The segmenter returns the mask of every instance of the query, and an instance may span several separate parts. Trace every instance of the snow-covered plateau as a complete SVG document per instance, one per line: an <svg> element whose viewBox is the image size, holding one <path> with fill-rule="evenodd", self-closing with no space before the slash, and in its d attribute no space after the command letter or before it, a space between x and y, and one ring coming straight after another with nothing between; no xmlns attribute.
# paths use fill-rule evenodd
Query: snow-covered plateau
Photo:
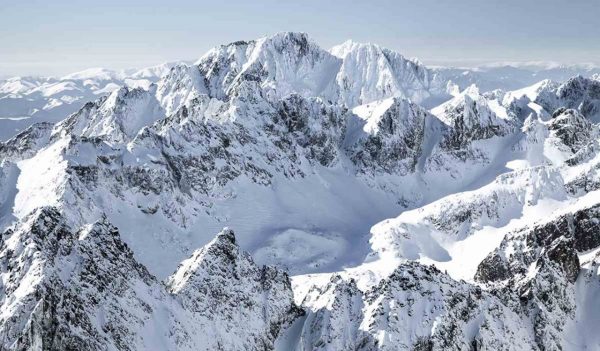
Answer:
<svg viewBox="0 0 600 351"><path fill-rule="evenodd" d="M0 350L600 350L600 165L600 76L594 67L526 67L492 66L469 70L431 67L380 46L349 41L325 51L305 34L287 32L249 41L240 41L214 48L193 63L178 62L125 73L96 68L58 78L21 77L0 81L0 155Z"/></svg>

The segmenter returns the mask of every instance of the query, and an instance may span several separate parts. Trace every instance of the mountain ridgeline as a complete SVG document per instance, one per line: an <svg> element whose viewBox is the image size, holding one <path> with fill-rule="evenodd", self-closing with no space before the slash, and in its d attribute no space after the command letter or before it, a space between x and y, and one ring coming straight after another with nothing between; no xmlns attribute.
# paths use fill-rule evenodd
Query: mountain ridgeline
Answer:
<svg viewBox="0 0 600 351"><path fill-rule="evenodd" d="M0 107L16 117L21 99L45 105L29 117L40 120L0 144L0 349L13 350L583 350L600 349L600 337L595 330L600 314L600 224L600 76L575 76L560 82L545 80L509 89L483 75L458 75L453 70L433 69L378 45L347 42L325 51L303 33L279 33L262 39L235 42L212 49L194 63L174 63L116 76L100 69L28 85L24 79L11 79L0 91ZM75 100L46 93L65 83L81 93ZM74 100L87 101L78 109L57 117L73 107Z"/></svg>

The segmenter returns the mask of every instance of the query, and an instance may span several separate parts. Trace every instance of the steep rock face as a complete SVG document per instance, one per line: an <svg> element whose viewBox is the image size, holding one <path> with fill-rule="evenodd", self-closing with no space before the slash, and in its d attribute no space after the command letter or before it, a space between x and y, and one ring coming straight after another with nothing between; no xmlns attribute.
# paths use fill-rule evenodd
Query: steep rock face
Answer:
<svg viewBox="0 0 600 351"><path fill-rule="evenodd" d="M317 98L306 99L296 95L291 95L274 105L266 103L251 105L252 111L236 110L230 113L231 109L212 100L200 97L191 101L172 116L140 133L131 146L131 152L143 157L147 149L160 150L159 157L163 159L164 171L169 172L171 179L175 179L180 187L204 193L210 192L243 174L257 183L268 184L275 173L282 173L290 177L302 176L310 171L308 165L332 166L339 158L341 138L343 134L345 110L328 104ZM149 160L153 164L152 169L161 164L155 160ZM255 109L260 109L259 118L254 118ZM147 167L141 167L139 171L144 172Z"/></svg>
<svg viewBox="0 0 600 351"><path fill-rule="evenodd" d="M304 99L297 95L291 95L280 101L276 106L278 116L273 119L273 126L275 127L282 123L287 127L287 134L291 134L298 146L305 150L303 155L311 162L325 166L333 166L339 159L342 152L340 147L345 131L347 115L346 109L325 103L320 99Z"/></svg>
<svg viewBox="0 0 600 351"><path fill-rule="evenodd" d="M565 325L573 322L577 312L577 304L573 285L579 271L579 262L576 254L568 240L558 239L546 251L542 250L541 254L532 260L529 267L500 284L490 280L508 278L504 274L505 264L500 256L489 255L480 265L476 278L482 280L487 280L495 294L503 299L512 292L516 292L520 300L519 307L527 317L532 321L536 343L540 349L560 349L569 346L565 341L566 330Z"/></svg>
<svg viewBox="0 0 600 351"><path fill-rule="evenodd" d="M598 231L597 219L599 215L599 205L593 205L546 221L535 225L531 228L527 227L510 234L504 239L499 247L495 250L480 264L476 278L488 282L501 281L519 275L526 275L531 266L542 254L546 254L549 260L554 260L563 271L567 279L574 283L579 273L579 263L576 252L585 252L600 247L600 237Z"/></svg>
<svg viewBox="0 0 600 351"><path fill-rule="evenodd" d="M597 142L598 128L580 113L572 109L559 108L545 120L532 114L523 123L522 131L526 136L512 147L516 152L523 152L528 163L533 166L551 164L557 166L574 166L583 164L591 161L597 153Z"/></svg>
<svg viewBox="0 0 600 351"><path fill-rule="evenodd" d="M360 44L349 41L331 49L332 53L343 60L340 70L337 74L336 81L340 96L340 101L348 106L356 106L391 97L400 97L410 99L417 103L423 102L432 95L432 89L437 88L430 71L417 61L407 59L397 53L373 44Z"/></svg>
<svg viewBox="0 0 600 351"><path fill-rule="evenodd" d="M36 349L52 350L79 349L101 350L108 347L125 350L134 350L139 341L137 334L152 313L152 308L137 296L143 291L151 296L160 293L158 284L145 268L135 262L131 251L120 240L115 228L106 223L100 222L86 227L79 232L72 232L58 212L51 208L43 208L32 214L21 227L5 232L2 237L3 296L1 310L2 320L1 329L3 348L19 350Z"/></svg>
<svg viewBox="0 0 600 351"><path fill-rule="evenodd" d="M14 161L31 157L44 146L46 146L49 140L53 128L53 124L44 122L34 124L5 142L0 142L0 159L9 160Z"/></svg>
<svg viewBox="0 0 600 351"><path fill-rule="evenodd" d="M439 117L441 120L451 127L451 129L444 142L443 147L450 150L458 150L463 149L470 143L477 140L483 140L491 138L495 136L503 136L508 134L514 130L512 123L511 118L504 109L500 106L496 100L489 100L480 94L478 90L475 86L471 86L458 96L447 102L432 110L432 113Z"/></svg>
<svg viewBox="0 0 600 351"><path fill-rule="evenodd" d="M570 148L573 153L575 153L588 144L591 140L594 130L592 123L576 110L561 108L554 112L548 126L553 135L561 140L563 144Z"/></svg>
<svg viewBox="0 0 600 351"><path fill-rule="evenodd" d="M199 69L195 66L191 66L186 64L178 64L173 67L158 81L156 91L156 97L160 104L164 109L166 115L171 115L190 100L200 95L207 93L204 77L200 73Z"/></svg>
<svg viewBox="0 0 600 351"><path fill-rule="evenodd" d="M592 121L596 122L600 122L600 81L593 79L585 78L581 76L577 76L570 79L559 87L556 92L560 105L557 107L563 107L576 109L582 114Z"/></svg>
<svg viewBox="0 0 600 351"><path fill-rule="evenodd" d="M213 241L194 253L190 258L184 261L173 275L167 279L167 289L181 302L185 309L203 318L198 327L210 329L219 341L204 340L208 344L214 344L216 348L235 349L272 349L273 342L284 325L294 320L302 312L294 305L290 281L286 274L272 267L258 267L248 253L242 252L236 244L233 231L225 228Z"/></svg>
<svg viewBox="0 0 600 351"><path fill-rule="evenodd" d="M418 161L422 154L425 137L426 121L432 123L435 118L422 108L408 100L397 98L392 98L387 100L358 107L352 111L361 118L354 129L362 128L362 130L350 131L346 141L351 143L351 160L364 172L372 171L385 173L406 175L415 171Z"/></svg>
<svg viewBox="0 0 600 351"><path fill-rule="evenodd" d="M594 142L581 150L571 158L566 161L566 163L573 166L577 166L584 163L586 161L590 161L591 164L586 166L581 172L577 173L567 184L568 191L575 195L581 195L595 190L600 189L600 165L596 157L598 154L599 147L597 142Z"/></svg>
<svg viewBox="0 0 600 351"><path fill-rule="evenodd" d="M486 96L479 93L477 87L471 86L451 100L431 110L431 112L446 126L439 134L440 141L436 142L425 161L424 169L428 172L450 174L452 178L476 181L471 177L473 173L478 173L483 169L491 166L497 158L503 157L505 149L512 146L520 122L516 117L500 104L496 96Z"/></svg>
<svg viewBox="0 0 600 351"><path fill-rule="evenodd" d="M352 281L345 281L336 276L323 288L313 288L307 295L303 303L309 311L302 333L302 350L458 350L477 349L528 350L537 348L530 332L532 327L520 314L507 307L501 300L473 285L456 281L434 268L411 263L401 265L387 278L371 289L363 293L358 290Z"/></svg>
<svg viewBox="0 0 600 351"><path fill-rule="evenodd" d="M154 92L154 87L149 91L140 88L132 89L125 87L114 92L107 97L92 103L88 103L79 111L60 123L57 127L64 133L68 133L90 138L98 137L112 144L124 143L134 137L141 128L165 116L164 109L157 103Z"/></svg>
<svg viewBox="0 0 600 351"><path fill-rule="evenodd" d="M318 96L331 95L332 79L340 64L340 60L320 48L304 33L291 33L287 32L249 42L237 42L211 50L196 63L206 79L209 95L223 100L228 96L244 82L251 81L256 82L264 92L266 97L273 100L295 93L305 96Z"/></svg>
<svg viewBox="0 0 600 351"><path fill-rule="evenodd" d="M562 274L561 269L544 257L540 260L537 272L533 279L520 282L517 286L522 295L521 300L525 305L528 313L533 322L534 326L536 343L540 349L555 349L568 348L568 341L565 341L565 324L575 319L577 306L572 282Z"/></svg>
<svg viewBox="0 0 600 351"><path fill-rule="evenodd" d="M302 328L299 349L304 350L366 350L375 348L377 344L373 336L361 328L365 317L363 311L365 306L363 292L359 290L353 280L346 281L335 274L324 288L314 287L308 292L303 301L303 306L309 306L310 310Z"/></svg>
<svg viewBox="0 0 600 351"><path fill-rule="evenodd" d="M118 230L104 219L74 232L55 208L42 208L34 212L21 223L3 233L0 254L2 273L0 316L0 331L3 349L20 350L106 350L135 350L159 347L165 350L221 349L226 350L248 349L253 350L272 349L272 344L282 327L302 313L293 303L289 280L286 274L271 267L257 267L247 253L241 252L231 231L223 232L210 244L182 264L182 268L169 280L169 290L134 259L132 251L120 239Z"/></svg>
<svg viewBox="0 0 600 351"><path fill-rule="evenodd" d="M500 296L505 296L508 290L516 291L520 296L521 304L534 323L536 341L541 349L570 348L565 341L566 330L565 325L574 321L578 313L578 306L575 283L582 285L580 273L581 269L579 254L598 248L600 244L597 225L598 205L585 207L508 234L499 246L482 261L474 278L486 284Z"/></svg>

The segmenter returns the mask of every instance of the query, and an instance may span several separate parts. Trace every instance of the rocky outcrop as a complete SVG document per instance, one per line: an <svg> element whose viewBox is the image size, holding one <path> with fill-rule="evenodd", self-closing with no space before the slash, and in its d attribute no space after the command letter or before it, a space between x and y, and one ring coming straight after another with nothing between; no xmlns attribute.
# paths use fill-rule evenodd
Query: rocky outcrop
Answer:
<svg viewBox="0 0 600 351"><path fill-rule="evenodd" d="M103 350L108 347L124 350L133 350L139 343L138 334L152 313L151 302L139 298L144 292L157 299L161 299L159 284L147 270L133 260L133 253L120 240L117 230L104 221L87 226L78 231L72 231L59 212L52 208L42 208L34 213L22 224L3 233L1 252L3 274L6 278L2 287L2 319L0 331L4 349L25 350L33 349L54 350L77 349Z"/></svg>
<svg viewBox="0 0 600 351"><path fill-rule="evenodd" d="M600 116L600 81L590 78L585 78L581 76L577 76L570 79L559 87L556 91L556 94L559 100L559 105L555 108L563 107L577 109L582 115L598 123Z"/></svg>
<svg viewBox="0 0 600 351"><path fill-rule="evenodd" d="M570 148L573 153L577 153L580 149L589 143L593 134L593 127L592 123L576 110L563 108L559 108L553 113L552 118L549 122L548 127L552 134L562 141L563 144Z"/></svg>
<svg viewBox="0 0 600 351"><path fill-rule="evenodd" d="M531 228L527 227L508 235L497 249L492 252L479 266L476 278L484 282L497 282L520 276L526 275L532 264L543 258L544 262L553 262L562 273L567 281L574 283L578 276L580 267L577 252L585 252L600 247L600 234L597 219L599 215L599 205L590 206L535 225ZM544 265L539 262L534 265Z"/></svg>
<svg viewBox="0 0 600 351"><path fill-rule="evenodd" d="M148 125L165 116L165 112L156 99L155 94L156 87L152 86L149 91L141 88L131 89L124 87L115 91L108 96L101 98L95 102L88 103L79 111L57 125L57 132L63 135L71 134L88 138L98 137L111 144L123 144L132 139L142 127Z"/></svg>
<svg viewBox="0 0 600 351"><path fill-rule="evenodd" d="M377 107L363 106L367 110L362 117L361 125L364 135L354 138L358 139L350 147L351 160L356 164L361 172L376 172L384 174L397 174L404 175L415 172L419 159L423 152L423 146L426 136L426 122L434 123L434 117L421 107L407 100L399 98L392 98L372 105L380 105ZM358 108L354 112L362 114Z"/></svg>
<svg viewBox="0 0 600 351"><path fill-rule="evenodd" d="M104 219L77 230L72 230L60 212L53 208L40 208L21 223L3 233L0 248L0 262L3 278L0 305L0 330L3 350L107 350L136 350L158 347L165 350L219 349L228 350L246 349L253 350L271 349L273 341L285 325L303 312L294 305L288 276L273 267L257 267L248 254L240 251L236 244L233 232L226 229L214 241L187 260L168 282L168 289L135 260L133 253L120 238L118 230Z"/></svg>
<svg viewBox="0 0 600 351"><path fill-rule="evenodd" d="M597 222L598 210L597 206L592 206L528 227L507 235L498 248L488 255L479 265L475 278L490 287L498 296L505 297L512 290L519 295L523 310L533 322L536 342L540 349L559 349L565 346L566 325L576 318L577 310L576 289L575 284L580 277L581 266L578 254L599 247Z"/></svg>
<svg viewBox="0 0 600 351"><path fill-rule="evenodd" d="M32 157L41 148L47 145L54 125L50 123L43 122L34 124L5 142L0 142L0 160L16 161Z"/></svg>
<svg viewBox="0 0 600 351"><path fill-rule="evenodd" d="M260 267L255 264L249 254L240 250L236 243L233 231L225 228L213 241L194 253L190 258L183 262L177 270L166 282L168 291L180 301L185 309L193 313L195 318L203 317L198 326L207 326L212 325L214 342L206 339L206 343L226 349L272 349L274 341L282 329L303 313L293 302L291 286L287 274L272 267Z"/></svg>
<svg viewBox="0 0 600 351"><path fill-rule="evenodd" d="M413 263L401 264L389 277L362 294L352 280L346 281L336 276L323 288L315 288L308 292L303 304L309 310L302 334L302 350L466 350L473 349L530 350L536 348L535 342L528 332L528 322L523 316L507 307L500 299L474 285L456 281L434 268Z"/></svg>
<svg viewBox="0 0 600 351"><path fill-rule="evenodd" d="M441 105L431 111L450 127L441 146L446 149L458 151L463 150L474 141L488 139L497 136L504 136L514 131L514 123L508 115L506 111L499 106L495 109L490 106L497 101L489 100L480 94L478 89L474 86L471 86L458 96L448 102Z"/></svg>

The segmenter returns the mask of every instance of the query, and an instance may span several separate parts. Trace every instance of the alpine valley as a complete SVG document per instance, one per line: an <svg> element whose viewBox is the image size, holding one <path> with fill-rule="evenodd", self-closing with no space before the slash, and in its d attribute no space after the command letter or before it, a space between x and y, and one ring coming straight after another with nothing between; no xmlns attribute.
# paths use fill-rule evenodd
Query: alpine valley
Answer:
<svg viewBox="0 0 600 351"><path fill-rule="evenodd" d="M240 41L214 48L193 63L177 62L125 73L96 68L59 78L18 77L0 81L0 178L0 350L600 350L600 70L590 67L516 68L492 67L468 70L432 67L373 44L347 42L326 51L303 33L281 33L251 41Z"/></svg>

